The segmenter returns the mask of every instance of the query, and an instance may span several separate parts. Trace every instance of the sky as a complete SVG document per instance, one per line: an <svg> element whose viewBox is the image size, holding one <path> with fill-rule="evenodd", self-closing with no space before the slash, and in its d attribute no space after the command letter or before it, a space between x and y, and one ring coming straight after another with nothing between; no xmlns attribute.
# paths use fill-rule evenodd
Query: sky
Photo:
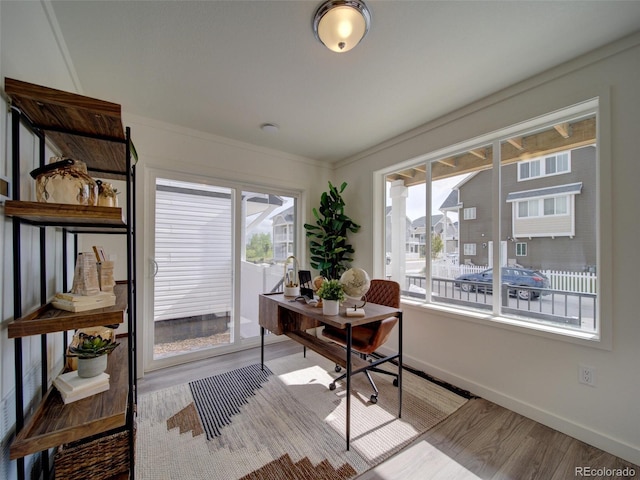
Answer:
<svg viewBox="0 0 640 480"><path fill-rule="evenodd" d="M425 215L425 200L426 184L420 184L409 188L409 195L407 199L407 217L413 221ZM432 215L440 214L439 207L449 195L453 186L457 185L463 178L463 175L449 178L436 181L432 183L433 187L432 208ZM450 213L449 216L453 221L457 221L457 215ZM390 204L389 200L386 204Z"/></svg>

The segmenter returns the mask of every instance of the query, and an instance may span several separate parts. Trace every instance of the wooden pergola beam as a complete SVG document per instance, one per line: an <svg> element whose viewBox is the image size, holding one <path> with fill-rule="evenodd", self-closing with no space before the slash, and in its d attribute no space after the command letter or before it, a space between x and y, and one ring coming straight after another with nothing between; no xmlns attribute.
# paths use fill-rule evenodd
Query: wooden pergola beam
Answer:
<svg viewBox="0 0 640 480"><path fill-rule="evenodd" d="M569 124L565 123L556 125L544 131L521 137L513 137L501 143L501 161L503 165L551 154L596 143L596 119L592 117ZM474 149L462 154L438 159L432 164L431 180L437 180L491 168L493 155L492 147L488 146L483 149ZM388 181L396 180L401 178L405 180L405 186L411 186L426 182L426 174L424 166L415 166L409 169L396 172L387 176Z"/></svg>

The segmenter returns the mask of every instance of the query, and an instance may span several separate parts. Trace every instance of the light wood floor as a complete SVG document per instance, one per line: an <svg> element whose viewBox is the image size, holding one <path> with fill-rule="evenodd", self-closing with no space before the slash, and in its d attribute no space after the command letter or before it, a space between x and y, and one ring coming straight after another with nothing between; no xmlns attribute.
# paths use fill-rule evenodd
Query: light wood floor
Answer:
<svg viewBox="0 0 640 480"><path fill-rule="evenodd" d="M473 398L447 419L420 437L409 446L374 469L359 476L358 480L439 480L443 479L462 480L468 479L559 480L586 478L593 479L640 479L640 467L570 437L481 398ZM138 393L142 394L259 362L261 352L256 348L148 373L138 384ZM301 351L301 347L293 342L287 341L264 347L266 360ZM594 470L611 469L623 469L627 467L635 471L635 476L595 475ZM590 474L581 476L575 469L581 467Z"/></svg>

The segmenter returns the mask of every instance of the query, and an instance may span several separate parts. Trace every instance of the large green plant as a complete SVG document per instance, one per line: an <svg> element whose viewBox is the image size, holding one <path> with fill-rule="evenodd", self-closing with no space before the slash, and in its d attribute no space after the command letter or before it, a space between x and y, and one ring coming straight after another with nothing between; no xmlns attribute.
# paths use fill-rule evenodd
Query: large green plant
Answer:
<svg viewBox="0 0 640 480"><path fill-rule="evenodd" d="M345 203L341 195L348 183L343 182L339 190L329 182L329 192L322 192L319 209L313 208L313 214L316 220L315 225L306 223L304 225L309 243L311 256L310 261L311 267L319 271L320 275L328 279L339 279L340 275L346 270L353 259L354 248L348 242L347 234L357 232L361 226L357 224L344 213Z"/></svg>

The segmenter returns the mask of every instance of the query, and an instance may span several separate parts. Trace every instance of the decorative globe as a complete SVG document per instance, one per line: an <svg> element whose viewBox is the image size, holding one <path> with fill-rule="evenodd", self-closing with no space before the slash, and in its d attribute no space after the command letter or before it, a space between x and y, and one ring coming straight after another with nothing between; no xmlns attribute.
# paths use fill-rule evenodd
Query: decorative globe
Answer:
<svg viewBox="0 0 640 480"><path fill-rule="evenodd" d="M326 279L324 277L320 276L317 276L313 279L312 284L312 288L316 293L322 284Z"/></svg>
<svg viewBox="0 0 640 480"><path fill-rule="evenodd" d="M370 278L366 271L360 268L350 268L342 274L340 281L342 284L347 297L355 299L359 299L366 294L370 287Z"/></svg>

